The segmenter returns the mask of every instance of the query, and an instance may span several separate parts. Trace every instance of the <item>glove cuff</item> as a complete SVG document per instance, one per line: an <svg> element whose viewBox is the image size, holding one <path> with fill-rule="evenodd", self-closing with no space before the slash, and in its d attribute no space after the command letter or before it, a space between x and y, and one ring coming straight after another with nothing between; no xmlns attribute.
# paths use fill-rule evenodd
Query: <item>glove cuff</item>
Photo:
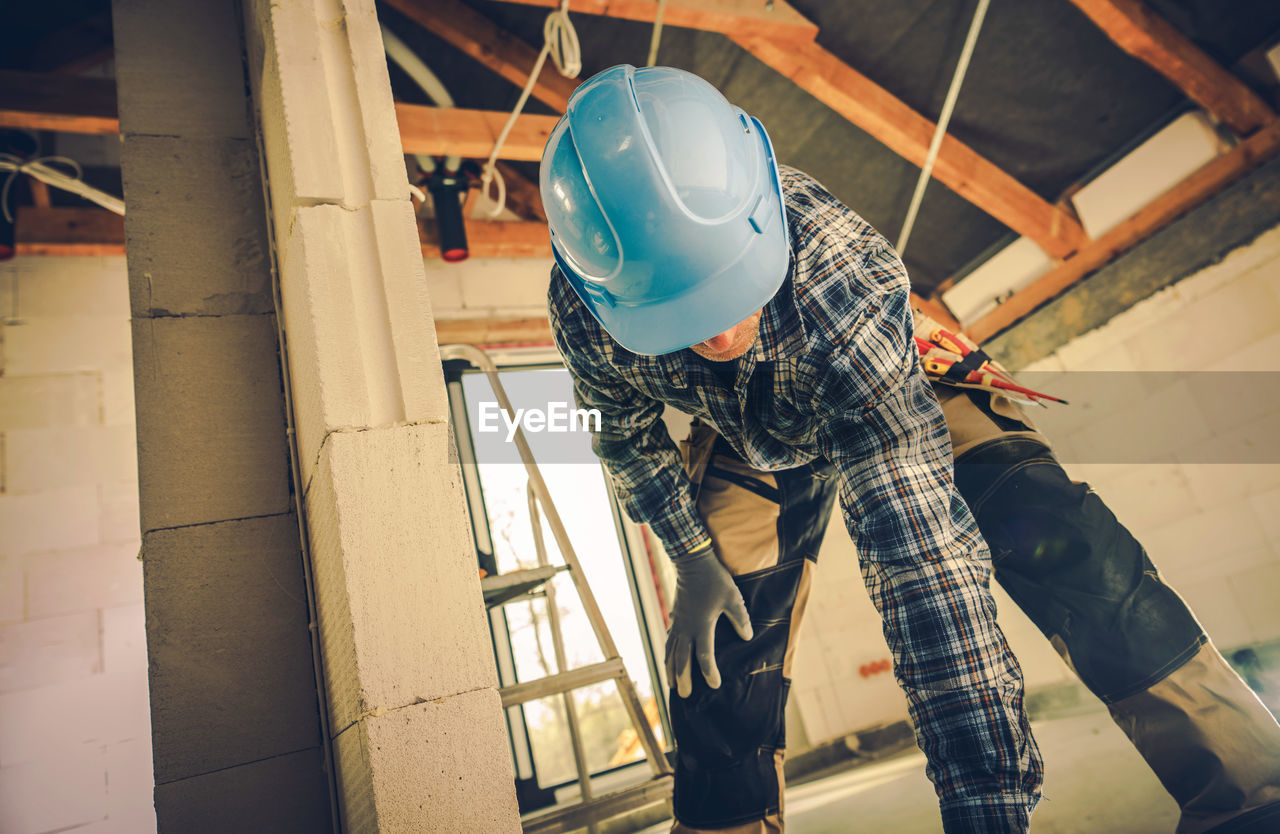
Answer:
<svg viewBox="0 0 1280 834"><path fill-rule="evenodd" d="M692 549L683 553L671 555L671 562L676 565L693 561L698 560L708 555L714 555L714 550L712 541L709 537Z"/></svg>

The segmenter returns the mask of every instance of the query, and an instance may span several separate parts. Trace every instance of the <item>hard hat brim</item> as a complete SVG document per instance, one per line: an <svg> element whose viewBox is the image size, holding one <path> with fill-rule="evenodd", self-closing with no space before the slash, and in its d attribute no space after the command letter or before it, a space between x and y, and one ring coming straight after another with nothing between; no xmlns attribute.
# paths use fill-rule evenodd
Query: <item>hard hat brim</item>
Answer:
<svg viewBox="0 0 1280 834"><path fill-rule="evenodd" d="M743 250L741 258L717 275L700 283L681 295L645 304L610 303L602 301L583 289L581 281L556 253L557 262L566 279L587 308L614 340L625 349L640 355L663 355L692 346L733 328L763 308L783 285L788 271L789 250L783 239L761 235Z"/></svg>

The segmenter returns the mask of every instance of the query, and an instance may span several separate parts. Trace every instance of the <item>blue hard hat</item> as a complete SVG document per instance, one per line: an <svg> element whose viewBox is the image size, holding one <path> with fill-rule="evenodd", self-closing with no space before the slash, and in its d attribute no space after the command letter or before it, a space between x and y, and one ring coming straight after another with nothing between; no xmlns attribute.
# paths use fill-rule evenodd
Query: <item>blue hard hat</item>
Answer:
<svg viewBox="0 0 1280 834"><path fill-rule="evenodd" d="M688 347L732 328L762 308L781 286L788 268L789 243L779 177L771 144L761 123L729 103L709 82L677 68L619 65L592 76L576 90L548 140L540 171L540 189L558 267L594 316L620 345L637 354L658 355Z"/></svg>

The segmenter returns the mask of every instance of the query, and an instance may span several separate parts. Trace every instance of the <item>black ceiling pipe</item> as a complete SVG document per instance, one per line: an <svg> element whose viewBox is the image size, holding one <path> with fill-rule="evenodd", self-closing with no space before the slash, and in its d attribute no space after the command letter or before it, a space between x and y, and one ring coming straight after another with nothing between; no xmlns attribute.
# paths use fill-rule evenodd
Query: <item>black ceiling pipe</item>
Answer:
<svg viewBox="0 0 1280 834"><path fill-rule="evenodd" d="M460 174L446 172L438 169L424 183L432 198L438 236L443 260L452 263L467 260L469 253L465 226L460 199L469 187L468 180Z"/></svg>

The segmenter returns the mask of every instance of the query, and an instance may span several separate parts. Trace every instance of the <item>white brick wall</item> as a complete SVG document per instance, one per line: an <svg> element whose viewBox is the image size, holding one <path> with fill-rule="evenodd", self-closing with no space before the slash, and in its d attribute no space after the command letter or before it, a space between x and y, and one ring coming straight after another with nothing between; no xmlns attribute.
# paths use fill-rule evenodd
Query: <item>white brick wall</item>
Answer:
<svg viewBox="0 0 1280 834"><path fill-rule="evenodd" d="M1280 463L1191 463L1174 460L1137 464L1068 462L1067 469L1075 479L1088 481L1145 547L1167 582L1182 595L1218 646L1225 650L1280 637ZM1279 226L1213 266L1162 291L1040 361L1027 371L1278 371L1280 351L1280 230ZM822 549L817 576L796 659L793 698L811 743L818 743L878 722L906 718L906 702L889 675L858 676L859 665L888 654L876 615L861 586L852 550L837 513ZM1167 429L1188 449L1183 459L1204 460L1211 443L1227 448L1244 436L1259 442L1273 432L1280 417L1280 393L1264 382L1254 398L1230 404L1195 396L1185 383L1142 394L1111 415L1065 408L1050 421L1063 432L1046 430L1068 460L1085 443L1093 460L1107 460L1103 446L1119 427L1175 406L1188 414ZM996 592L1000 623L1023 667L1029 691L1074 678L1040 633L1000 590ZM1141 439L1160 455L1163 448L1149 436ZM1133 447L1111 450L1131 456Z"/></svg>
<svg viewBox="0 0 1280 834"><path fill-rule="evenodd" d="M69 829L115 834L154 831L153 785L139 538L136 448L127 281L123 257L47 258L28 257L0 264L0 311L4 326L4 363L0 383L0 433L4 451L0 473L0 771L0 832L30 834Z"/></svg>
<svg viewBox="0 0 1280 834"><path fill-rule="evenodd" d="M552 261L548 259L473 258L458 264L448 264L437 258L429 258L424 261L433 314L438 319L451 319L485 317L534 317L546 315L546 299Z"/></svg>

